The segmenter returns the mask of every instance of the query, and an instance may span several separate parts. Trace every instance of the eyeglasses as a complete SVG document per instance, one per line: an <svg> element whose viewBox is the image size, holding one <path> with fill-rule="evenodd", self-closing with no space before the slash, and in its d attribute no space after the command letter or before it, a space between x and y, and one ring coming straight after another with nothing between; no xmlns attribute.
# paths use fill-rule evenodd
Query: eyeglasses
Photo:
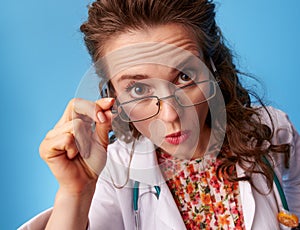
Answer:
<svg viewBox="0 0 300 230"><path fill-rule="evenodd" d="M212 80L204 80L206 81L197 82L175 89L172 95L160 98L156 96L149 96L128 101L117 104L113 106L112 111L113 114L118 114L121 119L126 122L137 122L149 119L155 116L159 113L161 106L162 101L170 98L174 98L177 103L182 107L189 107L201 104L211 99L215 96L216 92L216 86L217 82Z"/></svg>

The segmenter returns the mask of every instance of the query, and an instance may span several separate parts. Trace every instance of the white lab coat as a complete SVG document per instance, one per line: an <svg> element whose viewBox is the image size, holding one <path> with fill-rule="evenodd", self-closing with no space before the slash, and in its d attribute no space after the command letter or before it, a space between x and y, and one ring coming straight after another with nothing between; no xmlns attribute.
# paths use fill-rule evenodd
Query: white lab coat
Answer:
<svg viewBox="0 0 300 230"><path fill-rule="evenodd" d="M132 187L133 181L140 181L140 186L138 207L139 205L139 229L146 230L168 230L175 229L177 230L186 229L171 193L163 179L158 167L156 156L152 143L147 138L142 138L137 142L131 164L128 183L124 188L119 189L114 186L112 181L117 185L125 184L128 173L127 168L128 165L131 145L118 141L108 147L108 161L105 169L99 178L89 214L89 229L96 229L113 230L126 229L131 230L135 229L135 218L133 208L133 191ZM300 217L300 141L299 136L293 127L285 114L281 111L269 107L275 126L275 134L273 140L274 143L291 143L290 169L285 169L282 155L274 158L275 166L274 170L278 177L282 185L291 211L295 213ZM263 195L259 193L247 182L239 182L240 194L246 229L265 230L290 229L279 224L277 220L277 215L282 207L282 203L275 185L273 191L269 193L264 178L260 175L256 175L254 179L257 187L267 195ZM25 230L30 229L35 230L44 228L51 213L51 208L34 218L23 225L18 229ZM159 200L153 193L155 192L154 185L159 185L161 189ZM266 124L271 123L263 111L262 115ZM243 171L237 164L237 171L239 175L243 175Z"/></svg>

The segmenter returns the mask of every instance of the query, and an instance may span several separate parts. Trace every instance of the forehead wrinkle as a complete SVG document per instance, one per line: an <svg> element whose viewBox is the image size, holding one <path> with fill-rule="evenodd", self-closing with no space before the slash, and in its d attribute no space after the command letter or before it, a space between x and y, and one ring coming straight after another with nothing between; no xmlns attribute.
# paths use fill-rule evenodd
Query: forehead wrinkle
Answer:
<svg viewBox="0 0 300 230"><path fill-rule="evenodd" d="M194 54L184 49L177 47L173 45L161 43L148 42L146 43L140 43L133 46L128 46L113 52L105 56L102 60L108 71L109 69L109 76L113 77L120 72L129 68L135 66L143 64L158 64L168 66L168 67L180 69L183 62L188 59L197 59L197 62L201 62L199 58Z"/></svg>

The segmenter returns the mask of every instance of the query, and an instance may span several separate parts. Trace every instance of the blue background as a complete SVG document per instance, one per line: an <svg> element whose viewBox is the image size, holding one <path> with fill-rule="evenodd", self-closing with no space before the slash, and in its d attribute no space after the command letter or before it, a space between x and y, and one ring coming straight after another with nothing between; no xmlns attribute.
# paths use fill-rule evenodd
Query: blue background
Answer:
<svg viewBox="0 0 300 230"><path fill-rule="evenodd" d="M54 0L39 1L35 0L21 1L7 1L1 1L0 14L0 71L1 83L0 87L1 109L0 127L1 159L0 169L1 179L0 202L1 206L0 229L15 229L28 219L52 205L57 187L57 183L44 162L39 158L38 147L48 130L52 128L61 115L67 103L75 94L76 89L82 77L89 67L91 62L83 43L82 36L79 31L79 26L86 19L88 1L66 0L62 1ZM264 88L258 88L264 95L267 102L287 112L298 129L300 128L300 119L298 114L300 103L298 98L300 78L298 72L299 68L300 38L300 1L296 0L285 1L281 0L229 0L223 1L219 0L217 8L218 15L217 19L221 28L230 45L236 52L238 59L238 65L243 71L252 73L264 82Z"/></svg>

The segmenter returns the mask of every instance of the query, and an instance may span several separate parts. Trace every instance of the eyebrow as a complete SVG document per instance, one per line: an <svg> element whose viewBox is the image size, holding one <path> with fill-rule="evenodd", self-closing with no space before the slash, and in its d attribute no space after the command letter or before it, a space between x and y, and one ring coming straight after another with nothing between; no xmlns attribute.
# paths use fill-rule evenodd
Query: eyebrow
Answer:
<svg viewBox="0 0 300 230"><path fill-rule="evenodd" d="M138 80L151 78L147 75L143 74L138 74L134 75L124 74L126 75L122 75L117 81L118 83L125 80Z"/></svg>
<svg viewBox="0 0 300 230"><path fill-rule="evenodd" d="M121 76L117 81L118 83L125 80L140 80L152 78L149 75L145 74L135 74L131 75L129 74L125 74ZM172 75L177 72L179 71L175 68L172 68L172 69L169 74Z"/></svg>

